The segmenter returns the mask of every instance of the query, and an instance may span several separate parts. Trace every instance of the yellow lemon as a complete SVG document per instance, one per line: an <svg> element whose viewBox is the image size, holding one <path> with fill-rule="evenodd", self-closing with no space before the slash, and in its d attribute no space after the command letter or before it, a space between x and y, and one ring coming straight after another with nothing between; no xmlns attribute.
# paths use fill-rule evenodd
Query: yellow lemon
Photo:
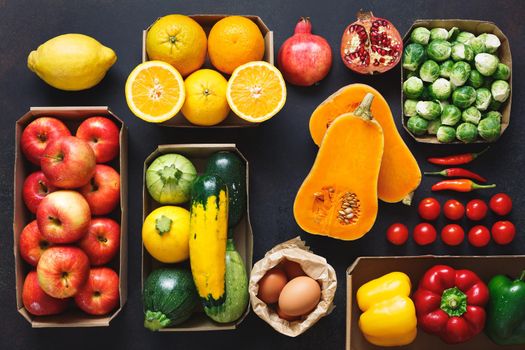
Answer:
<svg viewBox="0 0 525 350"><path fill-rule="evenodd" d="M50 85L58 89L73 91L87 89L92 87L99 83L104 77L109 68L116 62L117 58L113 50L103 45L93 38L82 34L65 34L53 38L49 40L30 53L28 57L27 64L29 69L34 72L43 80Z"/></svg>
<svg viewBox="0 0 525 350"><path fill-rule="evenodd" d="M207 126L215 125L221 122L228 116L230 109L226 97L227 81L221 74L216 71L208 69L202 69L193 73L187 77L184 83L186 92L186 99L181 111L188 121L196 125Z"/></svg>
<svg viewBox="0 0 525 350"><path fill-rule="evenodd" d="M151 256L157 260L164 263L175 263L183 261L189 258L189 253L190 215L189 211L183 208L175 206L163 206L156 209L147 216L143 224L142 231L142 237L144 246Z"/></svg>
<svg viewBox="0 0 525 350"><path fill-rule="evenodd" d="M146 51L149 59L164 61L172 65L185 77L202 66L206 57L207 43L206 34L200 25L194 20L187 16L178 14L174 14L165 16L157 20L147 32L146 41Z"/></svg>

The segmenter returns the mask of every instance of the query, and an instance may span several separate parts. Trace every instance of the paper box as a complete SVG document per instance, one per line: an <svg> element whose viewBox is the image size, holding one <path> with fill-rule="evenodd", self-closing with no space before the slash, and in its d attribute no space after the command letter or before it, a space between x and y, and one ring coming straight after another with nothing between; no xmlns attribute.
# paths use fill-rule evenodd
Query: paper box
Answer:
<svg viewBox="0 0 525 350"><path fill-rule="evenodd" d="M14 216L13 223L16 290L16 297L17 309L22 315L34 328L55 327L90 327L109 326L110 321L119 314L127 299L127 130L122 120L110 111L108 107L32 107L29 111L16 122L16 135L14 175ZM33 316L25 309L22 300L22 288L26 274L30 271L30 267L21 257L19 251L19 236L25 226L36 217L26 208L22 196L23 183L26 177L32 172L38 170L38 167L29 162L21 152L20 141L23 130L29 123L41 116L47 116L54 117L63 121L74 135L77 128L84 119L93 116L104 116L116 123L120 130L120 144L119 157L108 163L120 173L121 188L120 195L120 205L109 216L121 224L121 239L119 253L108 266L114 269L119 275L120 302L118 308L108 315L104 316L91 316L72 306L62 314L50 316Z"/></svg>

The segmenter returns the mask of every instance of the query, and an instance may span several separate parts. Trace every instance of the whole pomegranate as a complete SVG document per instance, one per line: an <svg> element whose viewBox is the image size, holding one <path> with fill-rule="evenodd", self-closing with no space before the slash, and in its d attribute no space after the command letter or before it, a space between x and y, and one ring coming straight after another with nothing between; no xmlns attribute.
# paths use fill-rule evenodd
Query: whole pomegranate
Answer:
<svg viewBox="0 0 525 350"><path fill-rule="evenodd" d="M347 67L356 72L362 74L373 74L386 72L398 64L401 58L403 49L403 44L402 39L399 33L392 23L385 19L374 17L371 11L360 11L357 15L357 21L349 25L345 30L342 37L341 48L341 56L344 63Z"/></svg>
<svg viewBox="0 0 525 350"><path fill-rule="evenodd" d="M278 54L278 65L286 81L292 84L302 86L310 86L325 78L331 68L332 58L331 47L323 37L312 34L312 26L309 18L301 18L295 28L294 35L286 40L281 47Z"/></svg>

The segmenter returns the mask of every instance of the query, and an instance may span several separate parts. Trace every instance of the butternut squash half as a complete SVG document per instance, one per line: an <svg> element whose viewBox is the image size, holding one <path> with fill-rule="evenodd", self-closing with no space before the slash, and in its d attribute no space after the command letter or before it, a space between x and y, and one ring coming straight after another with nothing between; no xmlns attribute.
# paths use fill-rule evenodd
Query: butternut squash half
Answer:
<svg viewBox="0 0 525 350"><path fill-rule="evenodd" d="M309 126L312 139L319 146L327 130L340 115L355 110L366 94L371 93L375 96L371 108L371 112L382 127L384 135L384 151L378 183L378 196L382 201L392 203L403 201L404 204L410 205L413 194L421 182L421 172L416 160L402 139L396 127L391 111L387 102L377 90L365 84L352 84L342 88L330 96L318 106L311 116Z"/></svg>
<svg viewBox="0 0 525 350"><path fill-rule="evenodd" d="M294 214L296 222L303 230L313 234L323 235L344 240L354 240L359 238L370 231L376 219L378 207L377 185L384 145L383 131L379 123L371 117L370 108L374 95L369 93L364 98L360 106L352 113L343 114L334 121L326 133L312 168L302 184L296 196L294 204Z"/></svg>

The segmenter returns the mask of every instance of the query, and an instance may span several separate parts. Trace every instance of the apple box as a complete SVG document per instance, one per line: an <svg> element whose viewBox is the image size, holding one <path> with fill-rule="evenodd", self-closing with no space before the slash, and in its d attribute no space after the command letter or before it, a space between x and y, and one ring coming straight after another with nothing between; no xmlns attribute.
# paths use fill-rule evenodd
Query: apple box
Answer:
<svg viewBox="0 0 525 350"><path fill-rule="evenodd" d="M155 201L148 192L145 181L146 170L155 159L163 154L176 153L184 156L190 160L196 168L199 175L203 174L206 167L208 157L219 151L228 151L233 152L240 156L246 163L246 174L247 202L246 211L241 220L235 227L233 231L233 236L236 249L242 257L249 277L252 265L253 249L253 234L250 222L249 211L249 199L248 162L241 152L237 149L235 144L176 144L172 145L159 145L156 150L147 157L144 163L143 186L143 221L153 210L164 205ZM207 316L202 309L195 311L189 319L180 325L167 327L160 330L168 332L201 331L234 330L244 320L250 309L250 305L247 305L245 312L236 322L220 324L213 321ZM142 269L141 290L143 290L144 282L152 271L165 266L180 266L184 268L190 269L189 261L184 262L177 264L164 264L154 259L142 245ZM178 205L190 210L190 202Z"/></svg>
<svg viewBox="0 0 525 350"><path fill-rule="evenodd" d="M13 221L16 293L16 302L18 311L34 328L57 327L96 327L109 326L110 321L119 314L127 299L127 130L123 121L106 107L100 107L33 107L16 122L16 137L14 171L14 216ZM35 219L35 215L30 212L25 205L22 195L24 181L30 173L39 170L37 166L28 161L22 152L20 144L22 133L25 127L34 120L45 116L57 118L65 123L73 135L82 121L93 116L101 116L106 117L113 121L119 129L119 155L107 164L120 173L120 205L107 216L120 223L120 246L117 255L106 265L118 273L120 298L118 307L113 310L110 314L102 316L92 316L85 313L75 306L72 300L64 313L51 316L34 316L25 309L22 299L22 293L24 281L28 272L35 269L22 259L19 247L20 234L25 226L30 222Z"/></svg>

